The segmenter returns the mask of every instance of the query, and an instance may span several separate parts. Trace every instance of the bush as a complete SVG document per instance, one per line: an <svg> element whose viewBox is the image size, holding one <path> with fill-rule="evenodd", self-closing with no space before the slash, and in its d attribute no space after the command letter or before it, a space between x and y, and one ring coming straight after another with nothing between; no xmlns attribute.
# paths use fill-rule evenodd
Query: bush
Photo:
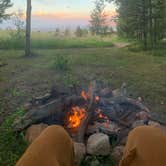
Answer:
<svg viewBox="0 0 166 166"><path fill-rule="evenodd" d="M23 18L23 13L20 11L17 12L19 13L15 13L12 17L11 20L12 18L13 24L13 28L8 28L8 37L5 39L1 39L0 42L0 48L7 49L21 49L19 48L23 49L25 46L25 32L24 21L22 20Z"/></svg>
<svg viewBox="0 0 166 166"><path fill-rule="evenodd" d="M83 31L80 26L78 26L75 32L76 37L82 37L83 35Z"/></svg>
<svg viewBox="0 0 166 166"><path fill-rule="evenodd" d="M2 166L6 166L15 165L16 162L21 156L27 147L28 145L27 141L26 143L23 137L23 133L17 133L13 132L12 124L15 119L24 115L25 111L24 109L20 107L20 108L17 109L15 113L14 113L5 120L0 127L0 165Z"/></svg>
<svg viewBox="0 0 166 166"><path fill-rule="evenodd" d="M55 59L54 65L55 69L62 71L64 71L69 69L69 61L68 57L67 57L63 55L57 55Z"/></svg>

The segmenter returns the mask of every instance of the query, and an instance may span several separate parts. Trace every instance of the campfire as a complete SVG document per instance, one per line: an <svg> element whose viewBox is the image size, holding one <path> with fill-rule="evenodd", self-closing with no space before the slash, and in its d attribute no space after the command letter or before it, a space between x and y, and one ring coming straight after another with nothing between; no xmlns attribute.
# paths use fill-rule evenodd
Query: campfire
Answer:
<svg viewBox="0 0 166 166"><path fill-rule="evenodd" d="M64 127L71 137L74 143L75 153L79 162L85 154L96 155L110 155L110 147L114 148L112 154L117 154L117 150L120 157L123 154L118 152L122 152L129 132L134 128L141 125L161 125L161 122L157 123L156 122L155 118L152 117L150 112L148 108L144 105L140 97L137 99L133 99L127 96L126 84L124 82L119 89L111 89L110 87L101 85L94 81L90 83L89 88L78 88L74 87L67 91L58 91L59 88L53 87L51 91L47 94L43 96L34 98L28 103L24 106L27 110L27 113L22 117L14 122L13 126L14 130L18 132L26 129L26 134L25 138L27 138L30 132L31 128L33 128L37 130L35 137L40 133L39 131L49 125L60 125ZM34 130L29 137L29 141L33 141Z"/></svg>
<svg viewBox="0 0 166 166"><path fill-rule="evenodd" d="M88 114L88 108L80 108L79 106L75 106L71 108L71 112L70 110L69 113L67 120L68 118L68 123L69 123L67 127L68 128L78 128L81 124L82 120L87 118ZM98 117L99 118L104 120L108 120L108 117L104 115L103 114L101 109L98 109L94 110ZM87 94L84 90L81 92L81 96L86 102L90 101L90 96L89 91ZM100 98L99 96L95 96L93 101L91 102L98 103L100 102Z"/></svg>
<svg viewBox="0 0 166 166"><path fill-rule="evenodd" d="M144 113L148 120L148 115L149 111L147 107L138 100L132 99L127 97L126 92L126 84L124 83L119 89L113 90L111 88L98 86L98 84L94 81L90 83L90 84L87 90L82 90L73 95L74 94L64 92L60 92L55 88L52 89L50 93L45 95L41 97L34 98L28 105L30 109L22 118L15 121L14 126L14 130L19 131L25 129L33 124L37 124L42 123L50 125L55 124L62 125L66 129L75 142L85 142L88 137L92 134L99 132L104 133L114 138L116 137L119 142L125 137L132 128L133 124L138 118L139 113ZM146 117L144 120L146 121Z"/></svg>

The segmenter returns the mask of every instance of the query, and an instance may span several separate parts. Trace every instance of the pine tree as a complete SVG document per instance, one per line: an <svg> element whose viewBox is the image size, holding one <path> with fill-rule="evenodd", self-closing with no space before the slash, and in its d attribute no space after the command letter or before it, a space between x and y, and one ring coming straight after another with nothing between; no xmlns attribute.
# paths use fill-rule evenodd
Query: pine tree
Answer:
<svg viewBox="0 0 166 166"><path fill-rule="evenodd" d="M90 29L92 33L93 34L99 35L97 34L103 33L105 27L106 19L106 14L104 13L105 5L104 0L97 0L94 2L95 6L95 7L91 13L91 18L90 22L91 24Z"/></svg>
<svg viewBox="0 0 166 166"><path fill-rule="evenodd" d="M118 24L118 30L119 34L129 38L133 38L140 41L144 44L144 49L150 48L154 48L160 40L162 40L166 35L166 1L164 0L115 0L115 1L119 7L118 10L119 15Z"/></svg>

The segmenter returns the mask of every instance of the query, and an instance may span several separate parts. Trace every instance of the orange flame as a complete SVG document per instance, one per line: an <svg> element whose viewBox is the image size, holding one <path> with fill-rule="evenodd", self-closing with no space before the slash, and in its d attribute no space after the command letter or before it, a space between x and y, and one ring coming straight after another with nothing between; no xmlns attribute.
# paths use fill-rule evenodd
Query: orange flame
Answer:
<svg viewBox="0 0 166 166"><path fill-rule="evenodd" d="M86 110L83 108L81 108L77 106L76 107L72 107L71 114L69 117L69 123L68 127L72 128L76 128L77 127L81 124L81 120L86 116Z"/></svg>
<svg viewBox="0 0 166 166"><path fill-rule="evenodd" d="M88 96L84 90L83 92L82 90L81 95L84 99L84 100L88 100L89 97Z"/></svg>

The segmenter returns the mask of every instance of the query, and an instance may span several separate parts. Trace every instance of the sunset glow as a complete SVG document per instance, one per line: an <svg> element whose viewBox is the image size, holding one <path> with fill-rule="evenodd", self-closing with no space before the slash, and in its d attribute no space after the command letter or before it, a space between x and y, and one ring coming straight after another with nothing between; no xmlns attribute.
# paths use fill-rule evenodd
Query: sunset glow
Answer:
<svg viewBox="0 0 166 166"><path fill-rule="evenodd" d="M65 27L74 28L79 25L85 27L89 25L90 16L90 12L93 10L94 6L94 1L92 0L42 0L32 0L32 29L36 29L40 30L45 29L53 29L56 27ZM25 15L26 11L26 0L12 0L13 4L14 4L10 12L16 12L20 9ZM105 11L108 16L110 20L112 16L116 15L116 8L114 4L107 4Z"/></svg>

